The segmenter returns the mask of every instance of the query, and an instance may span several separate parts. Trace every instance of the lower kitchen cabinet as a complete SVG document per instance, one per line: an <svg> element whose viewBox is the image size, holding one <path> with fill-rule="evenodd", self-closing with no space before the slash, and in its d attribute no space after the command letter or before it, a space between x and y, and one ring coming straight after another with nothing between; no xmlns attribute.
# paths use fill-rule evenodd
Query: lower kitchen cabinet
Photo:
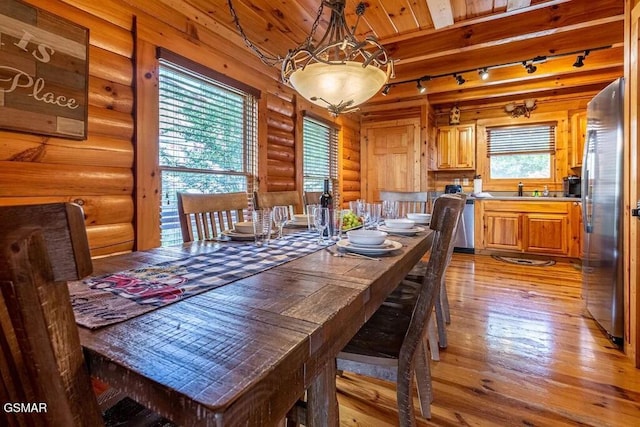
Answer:
<svg viewBox="0 0 640 427"><path fill-rule="evenodd" d="M476 232L476 252L516 252L571 257L577 257L579 253L579 242L575 238L575 221L579 221L571 202L557 201L516 201L496 200L484 201L476 202L476 218L480 219Z"/></svg>

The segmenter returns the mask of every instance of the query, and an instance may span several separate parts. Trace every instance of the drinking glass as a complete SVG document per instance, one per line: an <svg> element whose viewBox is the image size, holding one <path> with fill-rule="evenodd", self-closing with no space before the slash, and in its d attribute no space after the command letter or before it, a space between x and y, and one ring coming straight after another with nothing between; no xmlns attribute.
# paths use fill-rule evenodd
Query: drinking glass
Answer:
<svg viewBox="0 0 640 427"><path fill-rule="evenodd" d="M306 206L306 211L308 216L307 223L309 232L315 230L315 226L314 219L315 209L321 207L321 205L317 204L310 204Z"/></svg>
<svg viewBox="0 0 640 427"><path fill-rule="evenodd" d="M396 219L398 214L398 205L396 201L384 200L382 203L382 215L383 219Z"/></svg>
<svg viewBox="0 0 640 427"><path fill-rule="evenodd" d="M344 218L345 211L341 209L336 209L332 211L332 221L330 227L330 235L332 240L337 241L341 240L342 236L342 229ZM348 210L345 212L349 212Z"/></svg>
<svg viewBox="0 0 640 427"><path fill-rule="evenodd" d="M258 209L253 211L252 214L253 225L254 229L255 243L256 246L268 246L272 229L272 214L270 209L267 208L263 209Z"/></svg>
<svg viewBox="0 0 640 427"><path fill-rule="evenodd" d="M382 205L379 203L366 203L366 214L367 221L369 228L376 228L379 222L382 215Z"/></svg>
<svg viewBox="0 0 640 427"><path fill-rule="evenodd" d="M289 208L286 206L274 206L272 216L273 214L273 219L274 223L278 229L278 239L282 239L283 227L288 218Z"/></svg>
<svg viewBox="0 0 640 427"><path fill-rule="evenodd" d="M318 243L322 245L326 243L324 237L325 232L327 229L331 221L329 208L316 207L314 211L314 223L316 228L318 232Z"/></svg>

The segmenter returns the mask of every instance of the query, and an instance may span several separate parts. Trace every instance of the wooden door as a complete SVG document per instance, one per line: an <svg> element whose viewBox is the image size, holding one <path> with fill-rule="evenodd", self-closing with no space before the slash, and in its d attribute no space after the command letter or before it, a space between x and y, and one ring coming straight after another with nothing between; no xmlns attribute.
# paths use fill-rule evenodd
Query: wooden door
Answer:
<svg viewBox="0 0 640 427"><path fill-rule="evenodd" d="M523 220L523 231L524 251L531 253L554 254L568 256L568 245L567 241L568 233L568 218L566 214L525 214Z"/></svg>
<svg viewBox="0 0 640 427"><path fill-rule="evenodd" d="M521 225L520 227L521 213L486 212L484 219L485 231L484 229L485 243L484 247L488 248L522 251Z"/></svg>
<svg viewBox="0 0 640 427"><path fill-rule="evenodd" d="M365 132L366 138L363 147L365 161L362 187L364 198L368 201L379 201L379 190L402 191L421 191L420 162L420 124L419 119L408 119L408 120L380 123L367 127Z"/></svg>

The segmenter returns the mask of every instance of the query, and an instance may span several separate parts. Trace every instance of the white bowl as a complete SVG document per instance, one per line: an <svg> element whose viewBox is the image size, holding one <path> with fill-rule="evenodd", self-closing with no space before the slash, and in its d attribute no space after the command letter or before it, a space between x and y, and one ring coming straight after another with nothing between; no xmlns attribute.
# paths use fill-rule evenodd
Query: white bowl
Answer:
<svg viewBox="0 0 640 427"><path fill-rule="evenodd" d="M245 221L243 222L236 222L234 226L236 232L246 234L252 234L254 233L253 222Z"/></svg>
<svg viewBox="0 0 640 427"><path fill-rule="evenodd" d="M415 226L415 221L408 219L400 218L402 219L385 219L385 225L390 228L401 229L409 229Z"/></svg>
<svg viewBox="0 0 640 427"><path fill-rule="evenodd" d="M416 222L416 223L420 223L425 224L430 222L431 218L431 214L425 213L407 213L407 218Z"/></svg>
<svg viewBox="0 0 640 427"><path fill-rule="evenodd" d="M346 232L349 242L358 245L380 245L384 243L387 233L382 231L374 230L355 230Z"/></svg>

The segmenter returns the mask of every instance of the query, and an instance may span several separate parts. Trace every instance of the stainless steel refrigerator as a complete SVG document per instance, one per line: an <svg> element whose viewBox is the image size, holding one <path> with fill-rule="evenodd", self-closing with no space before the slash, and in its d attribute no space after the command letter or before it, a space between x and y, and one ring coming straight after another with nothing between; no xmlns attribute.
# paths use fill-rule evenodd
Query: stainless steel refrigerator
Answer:
<svg viewBox="0 0 640 427"><path fill-rule="evenodd" d="M623 90L624 80L620 78L609 85L599 93L587 104L587 130L582 169L582 187L581 191L583 216L583 295L588 311L599 324L614 343L621 345L623 341L624 323L623 298L622 237L623 202L622 191L623 163Z"/></svg>

